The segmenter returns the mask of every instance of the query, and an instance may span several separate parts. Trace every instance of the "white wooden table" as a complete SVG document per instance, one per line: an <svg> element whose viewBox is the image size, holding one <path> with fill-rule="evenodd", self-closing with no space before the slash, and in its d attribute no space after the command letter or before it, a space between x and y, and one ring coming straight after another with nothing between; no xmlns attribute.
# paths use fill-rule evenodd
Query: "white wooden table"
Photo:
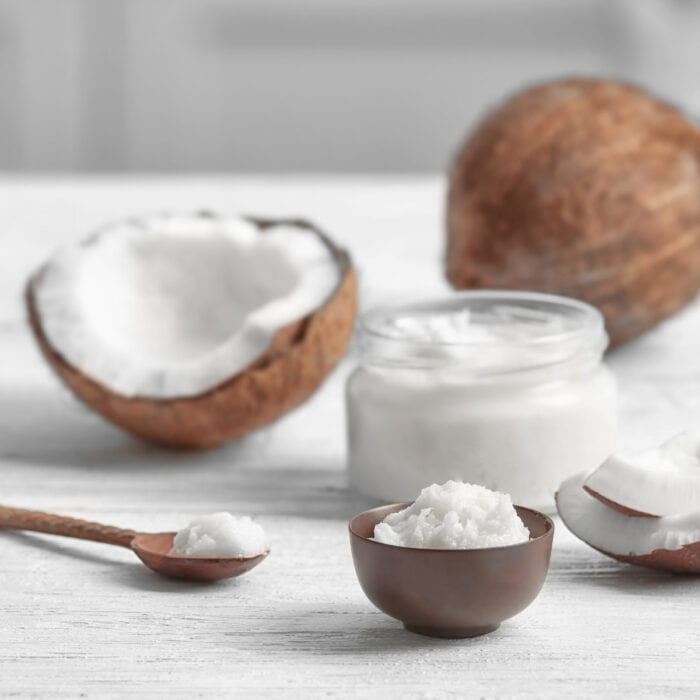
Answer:
<svg viewBox="0 0 700 700"><path fill-rule="evenodd" d="M540 596L530 608L489 636L465 641L436 640L413 635L372 607L355 581L346 534L346 519L370 504L345 490L342 388L352 357L337 371L312 401L274 426L232 446L204 454L172 453L136 442L89 413L60 387L34 348L25 323L21 296L24 279L59 244L74 240L102 221L160 208L197 208L312 217L352 250L361 276L362 305L446 291L441 271L443 182L436 178L410 179L146 179L134 180L0 180L0 503L56 511L138 529L176 529L196 514L224 509L258 516L272 539L272 554L262 566L241 579L210 587L163 580L142 567L130 552L103 545L30 534L0 532L0 694L46 696L154 694L188 698L222 691L237 696L483 697L700 696L700 581L620 565L599 555L558 527L550 575ZM696 304L645 337L609 358L621 384L622 447L646 446L700 421L700 304Z"/></svg>

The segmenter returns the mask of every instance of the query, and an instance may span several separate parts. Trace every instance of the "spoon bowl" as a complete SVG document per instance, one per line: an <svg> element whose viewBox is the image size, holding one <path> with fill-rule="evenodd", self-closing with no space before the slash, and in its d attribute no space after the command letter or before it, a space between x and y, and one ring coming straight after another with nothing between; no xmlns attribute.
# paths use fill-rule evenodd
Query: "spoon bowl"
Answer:
<svg viewBox="0 0 700 700"><path fill-rule="evenodd" d="M236 577L249 571L263 561L269 555L269 550L261 554L249 557L219 557L215 558L191 557L170 554L176 532L167 532L165 533L138 533L131 542L131 548L146 566L158 573L170 577L200 581L212 581Z"/></svg>

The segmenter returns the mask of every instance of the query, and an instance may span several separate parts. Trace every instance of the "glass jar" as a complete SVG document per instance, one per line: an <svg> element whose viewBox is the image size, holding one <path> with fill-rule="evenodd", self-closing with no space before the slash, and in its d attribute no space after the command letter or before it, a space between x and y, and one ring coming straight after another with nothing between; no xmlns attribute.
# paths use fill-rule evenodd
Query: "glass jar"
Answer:
<svg viewBox="0 0 700 700"><path fill-rule="evenodd" d="M391 501L413 500L424 486L456 478L511 494L515 503L545 510L553 509L553 495L560 482L573 473L597 467L615 448L617 416L615 380L601 360L608 341L602 316L593 306L565 297L537 293L506 291L469 291L438 301L375 310L362 317L359 333L361 362L347 383L348 467L350 484L367 495Z"/></svg>

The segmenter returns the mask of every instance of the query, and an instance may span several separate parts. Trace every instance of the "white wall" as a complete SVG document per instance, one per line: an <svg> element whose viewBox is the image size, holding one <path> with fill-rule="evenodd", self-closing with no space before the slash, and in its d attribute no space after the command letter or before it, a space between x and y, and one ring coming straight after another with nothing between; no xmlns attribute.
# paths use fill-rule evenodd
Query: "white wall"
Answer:
<svg viewBox="0 0 700 700"><path fill-rule="evenodd" d="M296 0L0 0L0 170L246 171L250 172L307 171L385 172L442 170L467 129L488 107L515 88L534 81L574 73L618 75L641 82L694 110L700 107L699 65L700 3L675 0Z"/></svg>

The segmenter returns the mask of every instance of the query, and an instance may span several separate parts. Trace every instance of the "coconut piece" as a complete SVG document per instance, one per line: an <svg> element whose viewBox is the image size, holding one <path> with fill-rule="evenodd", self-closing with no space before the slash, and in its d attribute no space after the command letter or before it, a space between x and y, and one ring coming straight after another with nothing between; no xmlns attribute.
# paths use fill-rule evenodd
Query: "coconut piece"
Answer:
<svg viewBox="0 0 700 700"><path fill-rule="evenodd" d="M447 275L454 287L526 289L558 293L585 300L603 310L612 347L635 337L691 301L700 287L700 131L680 112L638 88L608 80L570 79L540 85L516 95L487 117L459 151L451 171L447 210Z"/></svg>
<svg viewBox="0 0 700 700"><path fill-rule="evenodd" d="M122 428L148 440L179 447L211 447L271 423L311 395L346 352L356 315L356 280L348 254L310 223L296 220L224 219L208 213L189 216L159 215L112 225L52 259L31 277L26 291L30 322L42 352L61 378L85 403Z"/></svg>
<svg viewBox="0 0 700 700"><path fill-rule="evenodd" d="M659 447L631 457L611 456L585 480L584 487L589 493L608 505L628 515L655 516L665 516L700 510L700 435L686 432L676 436Z"/></svg>
<svg viewBox="0 0 700 700"><path fill-rule="evenodd" d="M557 508L562 520L572 533L598 551L620 561L638 565L681 573L700 573L700 510L691 513L657 518L637 517L626 515L607 506L586 492L583 487L586 475L582 473L569 478L563 482L556 495Z"/></svg>

